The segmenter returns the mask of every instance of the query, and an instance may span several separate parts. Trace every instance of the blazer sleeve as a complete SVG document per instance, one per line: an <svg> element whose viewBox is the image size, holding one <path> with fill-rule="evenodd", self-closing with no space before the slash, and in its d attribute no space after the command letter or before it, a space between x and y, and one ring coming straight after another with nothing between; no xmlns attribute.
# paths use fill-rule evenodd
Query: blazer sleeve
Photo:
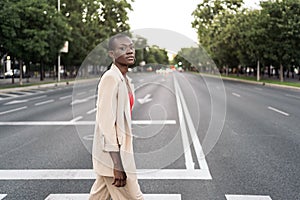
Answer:
<svg viewBox="0 0 300 200"><path fill-rule="evenodd" d="M103 150L107 152L116 152L120 151L117 138L116 127L117 100L118 82L116 78L112 75L106 75L108 76L103 76L102 79L99 84L98 91L98 102L97 113L98 121L101 133L103 137L104 143Z"/></svg>

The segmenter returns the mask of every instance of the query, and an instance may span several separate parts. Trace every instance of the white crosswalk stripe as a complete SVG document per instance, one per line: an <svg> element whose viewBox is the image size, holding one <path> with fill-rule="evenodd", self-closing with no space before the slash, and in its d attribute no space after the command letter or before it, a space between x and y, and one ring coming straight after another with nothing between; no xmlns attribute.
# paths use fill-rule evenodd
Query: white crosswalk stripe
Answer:
<svg viewBox="0 0 300 200"><path fill-rule="evenodd" d="M44 200L87 200L89 195L90 194L51 194ZM181 195L179 194L144 194L144 199L147 200L181 200Z"/></svg>
<svg viewBox="0 0 300 200"><path fill-rule="evenodd" d="M7 194L0 194L0 200L1 200L7 196Z"/></svg>
<svg viewBox="0 0 300 200"><path fill-rule="evenodd" d="M226 199L229 200L272 200L270 196L266 196L254 195L225 195Z"/></svg>

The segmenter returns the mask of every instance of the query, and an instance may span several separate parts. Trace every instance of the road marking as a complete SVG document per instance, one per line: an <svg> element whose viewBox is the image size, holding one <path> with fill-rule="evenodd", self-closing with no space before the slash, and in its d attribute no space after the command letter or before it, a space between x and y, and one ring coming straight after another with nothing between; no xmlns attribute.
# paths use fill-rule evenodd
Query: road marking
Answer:
<svg viewBox="0 0 300 200"><path fill-rule="evenodd" d="M7 194L0 194L0 200L1 200L7 196Z"/></svg>
<svg viewBox="0 0 300 200"><path fill-rule="evenodd" d="M176 120L134 120L133 119L132 124L137 125L174 125L176 124Z"/></svg>
<svg viewBox="0 0 300 200"><path fill-rule="evenodd" d="M29 101L43 98L47 97L47 95L42 95L44 96L33 97L33 98L18 100L14 100L6 103L3 105L9 105L14 104L25 103Z"/></svg>
<svg viewBox="0 0 300 200"><path fill-rule="evenodd" d="M44 200L86 200L89 198L89 194L51 194ZM145 200L181 200L181 195L179 194L143 194Z"/></svg>
<svg viewBox="0 0 300 200"><path fill-rule="evenodd" d="M200 165L200 169L203 169L208 171L208 173L210 173L209 170L201 144L199 139L195 128L191 117L186 103L179 85L175 76L174 77L174 82L177 82L178 92L179 95L182 103L182 105L186 119L188 125L192 140L192 143L194 147L199 165Z"/></svg>
<svg viewBox="0 0 300 200"><path fill-rule="evenodd" d="M149 102L153 100L150 98L151 96L152 95L148 94L143 98L137 99L138 102L143 105L144 104Z"/></svg>
<svg viewBox="0 0 300 200"><path fill-rule="evenodd" d="M266 196L252 195L225 195L226 199L229 200L272 200L270 196Z"/></svg>
<svg viewBox="0 0 300 200"><path fill-rule="evenodd" d="M36 169L32 170L28 169L21 169L23 170L17 169L19 170L0 170L0 181L7 180L91 180L96 178L95 172L91 169ZM153 180L211 180L211 176L209 172L210 171L198 169L194 170L178 169L137 169L137 175L138 179Z"/></svg>
<svg viewBox="0 0 300 200"><path fill-rule="evenodd" d="M240 95L236 93L232 93L232 95L233 95L240 98L241 96Z"/></svg>
<svg viewBox="0 0 300 200"><path fill-rule="evenodd" d="M0 115L11 113L17 111L23 110L28 108L29 107L25 106L23 107L22 107L10 110L6 111L0 112Z"/></svg>
<svg viewBox="0 0 300 200"><path fill-rule="evenodd" d="M279 113L286 116L290 116L291 115L287 113L273 107L269 106L268 109Z"/></svg>
<svg viewBox="0 0 300 200"><path fill-rule="evenodd" d="M68 96L64 96L59 98L60 100L64 100L72 97L72 95L66 95Z"/></svg>
<svg viewBox="0 0 300 200"><path fill-rule="evenodd" d="M287 94L285 96L294 98L299 99L300 99L300 97L298 96Z"/></svg>
<svg viewBox="0 0 300 200"><path fill-rule="evenodd" d="M42 125L51 126L65 126L84 125L95 125L95 121L12 121L8 122L0 122L0 126L44 126ZM176 124L176 120L135 120L131 122L133 123L131 124L140 125L172 125ZM28 108L26 107L22 107L22 109ZM12 112L12 111L13 110L9 111ZM0 115L2 114L1 112Z"/></svg>
<svg viewBox="0 0 300 200"><path fill-rule="evenodd" d="M78 96L85 94L87 93L85 92L81 92L76 94Z"/></svg>
<svg viewBox="0 0 300 200"><path fill-rule="evenodd" d="M95 108L91 110L86 113L87 114L91 114L95 112L96 112L97 109Z"/></svg>
<svg viewBox="0 0 300 200"><path fill-rule="evenodd" d="M95 99L96 97L96 95L93 95L86 98L82 99L77 99L73 101L72 101L70 105L74 105L87 102L88 101L91 99Z"/></svg>
<svg viewBox="0 0 300 200"><path fill-rule="evenodd" d="M36 106L38 106L50 103L54 102L54 100L52 99L50 100L49 100L37 103L33 104Z"/></svg>
<svg viewBox="0 0 300 200"><path fill-rule="evenodd" d="M78 121L84 117L81 116L79 116L71 120L70 121L70 122L74 122Z"/></svg>
<svg viewBox="0 0 300 200"><path fill-rule="evenodd" d="M180 126L181 134L183 145L184 154L185 158L185 164L187 169L194 169L195 167L195 165L192 157L190 145L191 145L189 142L187 130L185 121L182 108L182 103L180 100L180 98L178 92L178 85L177 80L176 82L174 78L174 82L175 88L176 98L178 113Z"/></svg>

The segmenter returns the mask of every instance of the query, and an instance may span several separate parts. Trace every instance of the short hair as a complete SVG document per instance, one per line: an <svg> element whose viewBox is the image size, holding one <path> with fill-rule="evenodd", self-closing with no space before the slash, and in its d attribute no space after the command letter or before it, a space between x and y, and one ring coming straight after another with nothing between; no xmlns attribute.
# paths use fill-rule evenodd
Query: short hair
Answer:
<svg viewBox="0 0 300 200"><path fill-rule="evenodd" d="M128 37L129 39L129 36L125 34L121 33L119 33L115 35L110 38L108 42L108 50L114 50L115 46L115 41L116 39Z"/></svg>

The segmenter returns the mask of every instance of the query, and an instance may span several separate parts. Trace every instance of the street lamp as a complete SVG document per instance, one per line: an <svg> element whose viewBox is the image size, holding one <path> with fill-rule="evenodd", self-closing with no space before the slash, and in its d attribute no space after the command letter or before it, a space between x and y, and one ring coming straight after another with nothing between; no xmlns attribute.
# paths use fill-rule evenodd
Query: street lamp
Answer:
<svg viewBox="0 0 300 200"><path fill-rule="evenodd" d="M58 71L57 69L58 73L57 71L58 75L58 80L56 81L60 82L60 61L61 63L60 58L60 50L58 53ZM60 12L60 0L58 0L58 12Z"/></svg>

